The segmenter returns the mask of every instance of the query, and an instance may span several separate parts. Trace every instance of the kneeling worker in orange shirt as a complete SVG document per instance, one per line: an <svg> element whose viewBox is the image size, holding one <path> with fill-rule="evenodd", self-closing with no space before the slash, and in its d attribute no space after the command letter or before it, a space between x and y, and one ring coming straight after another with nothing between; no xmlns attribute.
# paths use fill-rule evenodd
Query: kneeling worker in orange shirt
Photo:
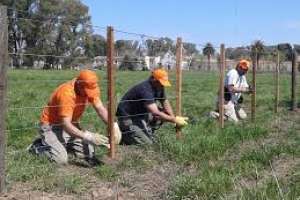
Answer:
<svg viewBox="0 0 300 200"><path fill-rule="evenodd" d="M61 85L53 92L47 105L43 110L40 120L40 128L39 132L41 137L35 140L29 148L30 152L40 155L45 155L52 160L60 164L66 164L68 161L68 153L71 153L77 157L83 158L90 164L97 164L98 162L94 154L94 146L103 145L109 147L108 138L99 134L94 133L87 131L83 131L80 127L79 120L88 104L92 104L99 117L107 124L108 117L107 110L100 99L100 90L98 86L98 78L95 72L88 70L82 70L76 79L74 79ZM115 134L120 135L118 128L116 126ZM119 135L116 140L116 141L120 140Z"/></svg>

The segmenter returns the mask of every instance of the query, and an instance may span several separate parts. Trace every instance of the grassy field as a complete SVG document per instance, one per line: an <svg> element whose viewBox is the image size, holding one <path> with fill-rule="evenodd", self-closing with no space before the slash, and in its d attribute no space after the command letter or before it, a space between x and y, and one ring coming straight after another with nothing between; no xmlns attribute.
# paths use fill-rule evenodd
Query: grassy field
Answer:
<svg viewBox="0 0 300 200"><path fill-rule="evenodd" d="M118 147L119 161L110 165L106 164L91 169L78 166L77 160L68 166L62 168L44 158L37 158L27 153L25 149L37 135L36 128L42 107L46 104L52 90L61 83L74 77L79 72L73 71L9 71L8 105L7 122L7 143L7 179L9 194L14 195L20 199L28 199L28 195L46 195L50 198L57 199L115 199L117 194L124 199L300 199L300 114L288 111L290 91L290 76L281 74L280 81L280 111L277 115L273 113L274 103L274 82L272 74L259 74L257 82L257 120L255 125L248 120L236 125L227 122L224 129L220 130L217 123L207 118L207 113L214 108L218 82L218 74L199 72L183 72L183 113L190 118L190 125L184 129L184 140L176 140L174 126L166 124L157 133L157 143L149 147ZM118 72L116 88L118 100L127 89L148 76L148 72ZM96 116L95 112L90 107L82 119L83 128L105 133L105 127ZM101 98L106 103L106 75L102 72L98 72L101 78ZM172 104L175 105L175 87L171 87L167 92ZM245 96L244 107L250 117L250 96ZM100 159L106 154L106 149L98 148L97 153ZM171 79L175 86L175 74L171 73ZM251 77L248 77L250 83Z"/></svg>

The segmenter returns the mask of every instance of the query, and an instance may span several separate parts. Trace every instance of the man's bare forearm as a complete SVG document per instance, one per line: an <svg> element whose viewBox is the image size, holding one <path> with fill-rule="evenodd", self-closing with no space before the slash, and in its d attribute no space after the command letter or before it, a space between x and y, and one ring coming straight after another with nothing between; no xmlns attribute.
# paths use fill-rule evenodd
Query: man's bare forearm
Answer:
<svg viewBox="0 0 300 200"><path fill-rule="evenodd" d="M99 102L95 105L94 104L94 108L99 117L107 124L108 122L108 113L106 108L102 103L101 101Z"/></svg>
<svg viewBox="0 0 300 200"><path fill-rule="evenodd" d="M174 116L174 113L171 105L169 101L167 100L166 99L163 103L163 106L166 113L171 116Z"/></svg>
<svg viewBox="0 0 300 200"><path fill-rule="evenodd" d="M69 135L73 137L82 139L83 137L83 132L73 124L72 125L71 119L66 117L67 118L63 118L63 127L64 131L66 131Z"/></svg>

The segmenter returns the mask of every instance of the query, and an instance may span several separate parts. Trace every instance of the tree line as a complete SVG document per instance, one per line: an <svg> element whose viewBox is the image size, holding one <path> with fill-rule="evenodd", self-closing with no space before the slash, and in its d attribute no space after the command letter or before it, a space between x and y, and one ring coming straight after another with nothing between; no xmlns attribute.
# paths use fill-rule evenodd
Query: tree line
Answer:
<svg viewBox="0 0 300 200"><path fill-rule="evenodd" d="M92 25L88 7L82 1L78 0L0 0L0 4L8 6L9 51L11 54L12 65L16 67L29 66L33 66L33 62L37 60L41 60L45 62L45 68L59 63L66 67L79 63L90 62L95 56L106 56L106 40L104 36L97 34ZM168 37L162 37L158 39L149 39L142 37L137 40L128 40L124 39L115 41L115 50L118 57L126 57L126 59L144 56L160 56L168 52L175 54L176 48L176 42ZM254 48L262 54L268 52L271 54L277 49L281 50L283 59L290 59L291 45L287 44L266 47L262 41L255 41L253 44L245 47L226 48L226 57L230 59L235 59L245 57L249 57L253 54ZM200 51L194 43L183 43L184 54L196 58L205 56L209 64L213 55L217 56L215 48L211 43L207 43ZM56 55L54 56L42 56L43 55ZM33 56L32 54L37 55L41 56Z"/></svg>

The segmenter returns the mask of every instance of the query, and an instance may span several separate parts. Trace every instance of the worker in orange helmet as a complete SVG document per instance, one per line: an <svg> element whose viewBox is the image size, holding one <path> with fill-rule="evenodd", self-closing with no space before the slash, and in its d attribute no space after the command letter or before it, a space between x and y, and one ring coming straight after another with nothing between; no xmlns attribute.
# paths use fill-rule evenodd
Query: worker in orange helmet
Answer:
<svg viewBox="0 0 300 200"><path fill-rule="evenodd" d="M90 70L82 70L76 78L61 85L53 92L47 106L45 106L42 112L40 120L40 138L36 139L29 148L30 152L40 155L45 155L52 160L60 164L66 164L68 161L68 153L71 153L78 157L83 158L90 164L94 165L98 163L98 161L95 157L94 152L94 146L104 145L109 148L108 138L102 135L88 131L82 130L80 126L79 121L87 105L91 104L100 118L107 124L108 116L107 110L100 99L100 91L98 85L98 78L95 72ZM115 133L120 135L120 132L116 126Z"/></svg>
<svg viewBox="0 0 300 200"><path fill-rule="evenodd" d="M152 144L154 140L154 131L158 129L162 123L159 122L168 122L175 123L179 127L187 126L187 118L179 116L175 116L165 93L165 87L170 87L171 85L168 79L168 72L161 68L153 70L150 77L144 81L132 87L122 98L118 106L117 111L118 124L122 133L122 138L121 143L128 145L143 145Z"/></svg>
<svg viewBox="0 0 300 200"><path fill-rule="evenodd" d="M248 94L252 93L252 88L248 85L245 74L246 75L248 71L250 66L250 62L244 59L241 59L236 66L236 68L232 69L226 74L224 86L224 98L225 100L224 105L224 109L225 119L227 119L230 121L237 122L242 119L246 119L247 115L246 113L241 106L243 102L243 98L242 93ZM219 117L218 109L218 105L217 107L217 111L213 111L209 114L213 117Z"/></svg>

